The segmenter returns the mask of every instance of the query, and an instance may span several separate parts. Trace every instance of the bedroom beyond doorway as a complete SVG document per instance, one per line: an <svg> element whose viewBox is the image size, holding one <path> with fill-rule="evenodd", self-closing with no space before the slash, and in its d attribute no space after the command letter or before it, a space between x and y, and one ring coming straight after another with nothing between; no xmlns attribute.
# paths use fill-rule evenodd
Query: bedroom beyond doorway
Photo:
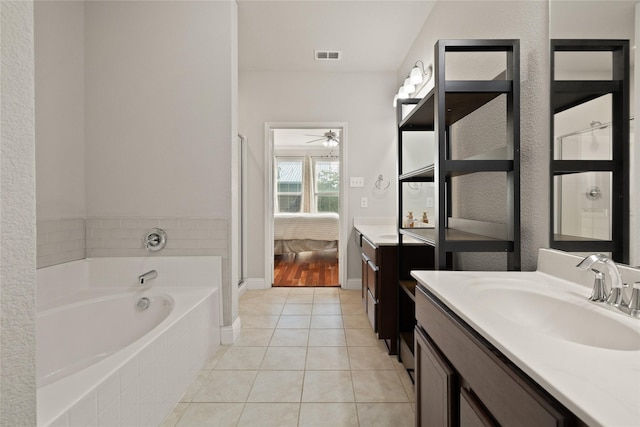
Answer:
<svg viewBox="0 0 640 427"><path fill-rule="evenodd" d="M338 256L340 221L340 149L341 129L304 128L300 129L273 129L273 136L273 256L273 286L340 286Z"/></svg>

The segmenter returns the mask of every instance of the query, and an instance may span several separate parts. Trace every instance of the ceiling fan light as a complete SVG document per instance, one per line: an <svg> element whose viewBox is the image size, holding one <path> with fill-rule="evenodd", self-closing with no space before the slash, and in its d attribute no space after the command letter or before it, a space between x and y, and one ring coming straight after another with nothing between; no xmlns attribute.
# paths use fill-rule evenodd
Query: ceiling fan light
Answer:
<svg viewBox="0 0 640 427"><path fill-rule="evenodd" d="M397 107L397 101L399 97L399 96L397 93L394 97L393 102L393 106L394 108Z"/></svg>
<svg viewBox="0 0 640 427"><path fill-rule="evenodd" d="M336 138L332 138L325 141L326 145L324 145L330 148L334 148L338 146L338 140L334 139Z"/></svg>
<svg viewBox="0 0 640 427"><path fill-rule="evenodd" d="M409 77L410 82L414 85L419 85L423 80L423 74L419 67L416 65L411 69Z"/></svg>

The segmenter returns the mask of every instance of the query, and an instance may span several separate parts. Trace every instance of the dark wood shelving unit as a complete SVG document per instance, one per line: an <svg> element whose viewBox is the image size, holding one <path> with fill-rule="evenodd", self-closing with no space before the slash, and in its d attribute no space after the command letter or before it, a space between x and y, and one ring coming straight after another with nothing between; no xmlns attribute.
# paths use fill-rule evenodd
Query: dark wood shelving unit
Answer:
<svg viewBox="0 0 640 427"><path fill-rule="evenodd" d="M434 87L423 99L408 99L398 101L397 113L398 133L398 195L399 264L402 262L403 237L410 237L434 248L434 269L451 269L454 252L508 252L508 269L520 270L520 101L519 40L439 40L435 46ZM471 174L497 172L506 174L508 192L507 221L501 224L452 217L452 178ZM451 158L450 127L456 123L500 96L506 97L506 117L507 139L505 147L461 160ZM447 80L445 76L445 56L446 52L504 52L506 57L505 71L490 80ZM432 218L436 228L403 228L403 184L414 182L434 182L436 211ZM400 357L410 373L413 365L413 339L415 287L407 277L399 276L399 339ZM435 135L435 158L426 160L423 167L410 171L403 171L403 132L432 131ZM405 108L412 105L413 109L404 116ZM406 354L409 348L412 355Z"/></svg>
<svg viewBox="0 0 640 427"><path fill-rule="evenodd" d="M573 252L611 252L613 260L624 263L629 263L630 220L629 216L630 172L629 162L630 78L630 49L628 40L572 39L553 39L550 43L551 94L550 133L551 158L550 163L550 217L551 221L550 234L550 247ZM556 222L556 195L554 177L585 172L610 172L612 176L611 195L611 240L601 240L582 237L558 234L554 231ZM556 159L554 125L556 114L583 104L609 94L612 95L612 160L568 160ZM612 80L555 80L555 56L556 52L611 52L612 64Z"/></svg>

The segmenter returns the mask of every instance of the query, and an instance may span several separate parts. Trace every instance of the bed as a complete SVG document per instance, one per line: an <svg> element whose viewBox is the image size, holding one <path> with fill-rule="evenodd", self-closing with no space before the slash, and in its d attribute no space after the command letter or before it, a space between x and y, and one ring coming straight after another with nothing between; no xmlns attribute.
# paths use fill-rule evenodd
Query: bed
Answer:
<svg viewBox="0 0 640 427"><path fill-rule="evenodd" d="M289 253L295 253L309 251L320 251L338 248L339 228L339 216L335 213L278 213L274 215L274 254L279 255Z"/></svg>

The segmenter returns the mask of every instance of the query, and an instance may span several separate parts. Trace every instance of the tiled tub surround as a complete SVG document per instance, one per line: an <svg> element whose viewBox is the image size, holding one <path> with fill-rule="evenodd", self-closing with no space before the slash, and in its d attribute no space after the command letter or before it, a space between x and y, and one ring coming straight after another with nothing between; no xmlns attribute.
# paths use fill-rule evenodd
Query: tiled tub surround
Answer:
<svg viewBox="0 0 640 427"><path fill-rule="evenodd" d="M219 290L221 266L220 257L195 257L98 258L72 262L38 270L38 315L76 308L90 300L110 299L114 294L128 294L129 302L143 296L168 295L173 302L173 308L166 318L139 339L88 367L52 383L38 388L38 426L157 426L172 408L220 343L220 311ZM145 287L137 286L137 276L152 269L158 270L158 276ZM86 318L75 321L75 326L82 328L91 323ZM123 307L108 314L118 316L131 307ZM116 324L114 319L105 318L98 322ZM66 327L57 331L61 333L75 334ZM114 335L122 331L112 327Z"/></svg>
<svg viewBox="0 0 640 427"><path fill-rule="evenodd" d="M41 268L77 260L84 259L86 255L85 250L86 245L85 238L85 222L84 218L66 218L60 219L37 220L37 268Z"/></svg>
<svg viewBox="0 0 640 427"><path fill-rule="evenodd" d="M149 255L142 245L142 236L152 228L162 228L167 234L167 246L159 252L151 254L151 256L214 256L227 257L228 235L228 222L223 219L201 218L146 218L124 217L102 217L98 218L86 218L86 235L87 257L91 258L100 257L141 257Z"/></svg>

